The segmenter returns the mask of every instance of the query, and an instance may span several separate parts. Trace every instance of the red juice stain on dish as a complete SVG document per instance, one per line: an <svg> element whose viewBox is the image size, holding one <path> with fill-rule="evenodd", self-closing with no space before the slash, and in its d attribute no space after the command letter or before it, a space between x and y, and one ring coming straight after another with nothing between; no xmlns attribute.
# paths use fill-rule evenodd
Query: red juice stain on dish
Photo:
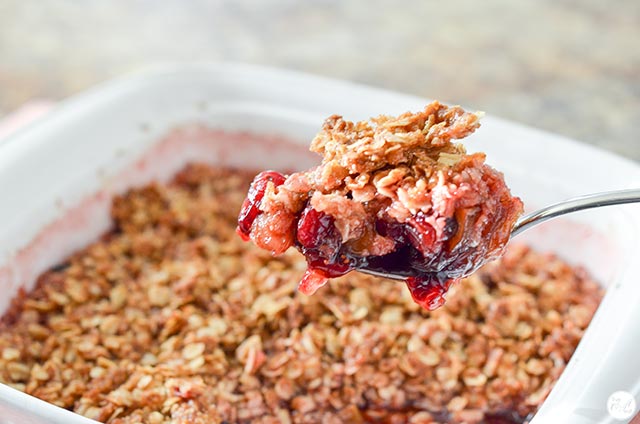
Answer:
<svg viewBox="0 0 640 424"><path fill-rule="evenodd" d="M533 417L531 413L529 416L524 417L519 414L515 411L511 410L499 410L501 411L489 412L485 413L484 420L479 424L524 424L530 422Z"/></svg>
<svg viewBox="0 0 640 424"><path fill-rule="evenodd" d="M525 424L530 422L533 417L532 415L524 417L519 414L514 410L503 409L484 413L482 419L476 424ZM446 424L454 422L451 413L445 410L439 411L431 411L420 408L408 407L410 408L385 408L386 411L398 413L405 416L404 419L407 420L411 416L419 412L429 412L433 421L428 422ZM377 414L373 414L366 412L370 409L375 409L368 407L364 407L364 417L366 422L379 423L396 422L398 421L381 420Z"/></svg>

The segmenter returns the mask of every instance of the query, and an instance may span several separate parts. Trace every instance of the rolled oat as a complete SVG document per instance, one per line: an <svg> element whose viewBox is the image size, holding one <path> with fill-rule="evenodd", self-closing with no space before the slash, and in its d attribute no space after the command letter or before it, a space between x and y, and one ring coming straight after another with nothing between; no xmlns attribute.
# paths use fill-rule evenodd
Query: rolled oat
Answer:
<svg viewBox="0 0 640 424"><path fill-rule="evenodd" d="M108 423L288 423L346 422L479 423L485 415L514 411L521 419L534 412L548 394L572 354L600 300L603 291L581 270L576 270L552 255L542 255L522 246L511 246L503 260L490 264L452 288L447 305L431 313L416 306L399 283L357 274L346 275L325 287L322 296L306 297L294 291L304 269L304 259L294 250L276 258L238 238L234 231L237 213L250 180L250 173L192 165L177 175L171 184L141 187L113 201L114 231L68 259L68 266L42 274L34 291L20 294L0 323L0 381L44 400L92 418Z"/></svg>

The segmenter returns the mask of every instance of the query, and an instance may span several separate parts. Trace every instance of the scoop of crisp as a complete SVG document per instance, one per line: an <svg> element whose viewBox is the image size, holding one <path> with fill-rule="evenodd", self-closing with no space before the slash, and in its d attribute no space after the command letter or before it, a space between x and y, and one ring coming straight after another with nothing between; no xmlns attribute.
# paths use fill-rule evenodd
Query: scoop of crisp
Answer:
<svg viewBox="0 0 640 424"><path fill-rule="evenodd" d="M321 164L307 171L284 175L274 171L265 171L255 177L239 215L237 231L244 240L251 240L260 247L279 255L293 245L306 257L308 268L299 285L299 291L311 295L331 278L359 269L404 276L414 301L429 310L444 304L444 295L452 283L470 274L484 263L501 255L523 206L519 198L512 196L501 173L486 165L484 153L467 154L463 145L452 141L468 136L479 127L479 114L433 102L417 113L406 113L396 117L382 116L354 123L335 115L328 118L311 144L311 150L324 156Z"/></svg>

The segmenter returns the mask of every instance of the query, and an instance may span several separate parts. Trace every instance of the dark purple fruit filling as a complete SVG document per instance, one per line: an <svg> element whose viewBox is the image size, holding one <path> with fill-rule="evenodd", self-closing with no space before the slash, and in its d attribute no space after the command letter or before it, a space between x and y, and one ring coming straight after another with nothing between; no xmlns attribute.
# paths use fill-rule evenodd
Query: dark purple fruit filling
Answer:
<svg viewBox="0 0 640 424"><path fill-rule="evenodd" d="M327 279L341 276L353 270L352 260L343 251L342 237L335 225L335 219L331 216L307 206L300 215L296 232L296 247L304 255L308 265L308 269L302 279L299 290L306 294L312 294L320 287L326 283Z"/></svg>
<svg viewBox="0 0 640 424"><path fill-rule="evenodd" d="M434 272L434 264L442 261L441 255L435 255L432 250L436 240L436 230L425 221L425 217L419 214L404 225L391 220L377 220L376 231L381 235L395 240L397 248L394 252L381 256L361 256L353 254L347 246L343 244L340 234L334 224L334 218L307 206L300 217L297 229L297 247L305 256L309 267L299 289L306 294L312 294L330 278L341 276L353 270L369 270L384 274L392 274L406 277L406 283L415 302L427 309L432 310L442 306L445 300L444 296L454 280L463 274L463 270L450 270L446 273L440 271Z"/></svg>
<svg viewBox="0 0 640 424"><path fill-rule="evenodd" d="M339 277L353 270L368 270L380 275L392 275L405 279L414 301L430 311L443 305L446 292L452 284L473 271L482 263L483 250L466 246L462 239L467 218L473 218L475 211L464 210L462 214L456 214L456 218L448 218L439 235L432 223L436 222L435 217L419 212L403 223L388 217L377 219L372 229L380 235L395 241L395 251L381 256L362 256L354 252L348 244L344 244L340 233L336 226L334 217L315 209L307 202L306 207L296 215L291 215L292 222L296 223L288 231L295 235L291 241L306 258L308 268L299 286L299 291L311 295L330 278ZM237 232L245 240L249 240L255 220L263 212L259 209L269 182L277 186L282 185L286 179L283 175L274 171L266 171L256 175L239 215Z"/></svg>
<svg viewBox="0 0 640 424"><path fill-rule="evenodd" d="M340 233L334 225L335 221L333 217L324 213L307 206L302 213L298 221L296 236L301 251L309 260L316 261L322 259L331 262L335 261L342 245L342 239Z"/></svg>

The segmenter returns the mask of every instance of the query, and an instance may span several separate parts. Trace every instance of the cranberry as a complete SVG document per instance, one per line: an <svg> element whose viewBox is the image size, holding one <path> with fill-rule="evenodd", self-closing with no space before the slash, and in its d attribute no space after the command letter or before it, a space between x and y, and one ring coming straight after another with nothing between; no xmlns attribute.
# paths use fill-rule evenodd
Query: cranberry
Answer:
<svg viewBox="0 0 640 424"><path fill-rule="evenodd" d="M327 283L328 277L322 273L316 270L309 266L302 278L298 286L298 290L302 293L306 295L311 295L315 293L318 289Z"/></svg>
<svg viewBox="0 0 640 424"><path fill-rule="evenodd" d="M376 221L376 231L381 235L393 239L399 245L404 245L409 243L424 255L426 255L433 251L436 239L436 232L432 225L426 222L427 216L420 212L417 215L411 218L404 225L392 219L380 219Z"/></svg>
<svg viewBox="0 0 640 424"><path fill-rule="evenodd" d="M352 269L349 259L341 253L342 241L341 235L335 226L335 221L332 216L316 210L309 205L301 214L298 224L297 232L298 248L304 254L310 270L302 280L312 279L320 275L324 278L337 277L345 274Z"/></svg>
<svg viewBox="0 0 640 424"><path fill-rule="evenodd" d="M426 222L426 216L421 212L420 212L411 218L406 226L406 232L408 235L409 240L414 247L425 255L432 251L436 240L436 232L432 225Z"/></svg>
<svg viewBox="0 0 640 424"><path fill-rule="evenodd" d="M390 219L377 219L375 226L376 232L382 236L385 237L391 238L399 244L405 244L407 238L406 225L400 223L394 220L389 218Z"/></svg>
<svg viewBox="0 0 640 424"><path fill-rule="evenodd" d="M329 244L335 247L336 242L339 244L341 240L334 224L335 220L331 216L307 206L301 215L298 223L297 234L297 239L304 248L311 249L317 248Z"/></svg>
<svg viewBox="0 0 640 424"><path fill-rule="evenodd" d="M312 259L308 258L308 264L313 270L322 274L329 278L333 278L338 277L344 275L354 269L347 257L344 256L336 260Z"/></svg>
<svg viewBox="0 0 640 424"><path fill-rule="evenodd" d="M237 233L241 236L244 241L249 240L252 224L261 212L259 208L267 186L270 181L276 186L282 185L286 178L281 174L275 171L264 171L257 175L251 184L247 197L243 203L238 219Z"/></svg>
<svg viewBox="0 0 640 424"><path fill-rule="evenodd" d="M443 305L445 301L445 297L444 296L448 290L453 280L449 279L442 281L436 276L428 276L426 277L411 277L407 278L406 283L414 301L423 307L429 310L433 310Z"/></svg>

